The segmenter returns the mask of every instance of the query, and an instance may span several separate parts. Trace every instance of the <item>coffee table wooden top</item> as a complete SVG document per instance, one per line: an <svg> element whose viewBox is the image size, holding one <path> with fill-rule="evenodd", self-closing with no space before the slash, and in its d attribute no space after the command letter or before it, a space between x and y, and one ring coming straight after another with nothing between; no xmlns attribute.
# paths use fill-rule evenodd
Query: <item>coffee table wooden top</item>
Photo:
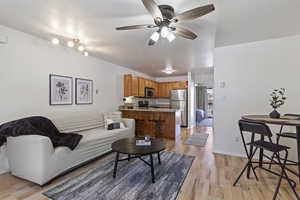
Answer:
<svg viewBox="0 0 300 200"><path fill-rule="evenodd" d="M282 125L293 126L300 126L300 121L298 117L292 116L284 116L280 118L277 119L271 118L267 115L245 115L241 117L243 118L241 119L248 120L257 121L272 124Z"/></svg>
<svg viewBox="0 0 300 200"><path fill-rule="evenodd" d="M112 144L112 150L116 152L127 154L138 155L144 155L161 152L162 151L165 149L165 145L163 141L159 139L152 139L151 137L151 146L136 146L136 140L139 139L144 139L142 138L126 138L117 141Z"/></svg>

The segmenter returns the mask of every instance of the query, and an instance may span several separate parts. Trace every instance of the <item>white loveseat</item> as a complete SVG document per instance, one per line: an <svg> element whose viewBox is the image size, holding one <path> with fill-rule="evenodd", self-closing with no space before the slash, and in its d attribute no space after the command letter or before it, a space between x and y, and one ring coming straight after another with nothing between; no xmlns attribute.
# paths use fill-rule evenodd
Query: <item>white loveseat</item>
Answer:
<svg viewBox="0 0 300 200"><path fill-rule="evenodd" d="M73 112L71 113L58 114L52 118L48 116L60 131L61 132L75 132L82 135L83 137L77 147L72 151L66 147L60 147L54 148L49 138L37 135L33 135L13 137L9 137L7 141L8 153L8 157L11 173L16 176L33 182L42 186L57 176L77 166L111 151L111 144L115 141L121 138L134 137L135 127L135 121L132 119L122 119L125 124L126 128L122 129L106 130L104 126L104 118L103 113L91 112Z"/></svg>

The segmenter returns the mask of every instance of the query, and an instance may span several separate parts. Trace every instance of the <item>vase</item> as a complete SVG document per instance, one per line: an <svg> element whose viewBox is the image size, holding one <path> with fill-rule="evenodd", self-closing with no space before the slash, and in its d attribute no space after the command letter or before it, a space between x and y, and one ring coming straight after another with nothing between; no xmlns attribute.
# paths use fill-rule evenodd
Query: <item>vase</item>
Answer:
<svg viewBox="0 0 300 200"><path fill-rule="evenodd" d="M275 109L269 114L270 118L280 118L280 113Z"/></svg>

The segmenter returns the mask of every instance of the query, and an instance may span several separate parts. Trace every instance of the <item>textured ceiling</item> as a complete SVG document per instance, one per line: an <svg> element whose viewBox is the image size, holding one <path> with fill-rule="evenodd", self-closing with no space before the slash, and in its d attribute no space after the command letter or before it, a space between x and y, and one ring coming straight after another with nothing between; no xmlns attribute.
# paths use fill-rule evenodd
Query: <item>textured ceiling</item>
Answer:
<svg viewBox="0 0 300 200"><path fill-rule="evenodd" d="M217 47L264 40L300 34L300 23L299 25L300 14L299 10L300 6L300 0L238 0L234 1L230 0L213 0L217 11L217 21L216 44Z"/></svg>
<svg viewBox="0 0 300 200"><path fill-rule="evenodd" d="M147 42L153 30L115 31L115 27L139 24L152 23L152 18L147 12L140 0L41 0L0 0L0 24L20 30L48 40L55 36L63 38L80 38L86 44L91 55L156 77L167 76L160 71L167 65L172 65L177 71L174 75L182 75L199 68L213 66L213 52L214 46L218 47L293 35L300 34L300 27L299 23L300 15L300 0L240 0L236 1L228 0L155 0L159 4L167 4L172 5L177 13L213 2L216 8L215 12L191 22L185 22L181 24L195 32L199 36L195 41L179 38L170 44L165 40L160 40L158 44L152 47L147 46Z"/></svg>
<svg viewBox="0 0 300 200"><path fill-rule="evenodd" d="M196 20L190 22L179 24L197 33L199 37L193 41L185 39L179 37L171 43L165 40L160 40L158 44L152 47L147 46L147 41L154 30L115 31L115 27L129 25L153 23L153 21L140 0L111 0L107 1L99 0L36 0L0 0L0 24L20 30L48 40L55 36L63 38L80 38L87 46L91 56L95 56L113 63L139 71L157 77L166 75L160 71L167 65L172 65L177 71L173 75L182 75L194 68L205 67L209 67L213 65L213 53L215 37L215 14L213 13ZM199 6L206 5L210 1L202 0L155 0L159 4L168 4L173 6L176 12L181 12Z"/></svg>

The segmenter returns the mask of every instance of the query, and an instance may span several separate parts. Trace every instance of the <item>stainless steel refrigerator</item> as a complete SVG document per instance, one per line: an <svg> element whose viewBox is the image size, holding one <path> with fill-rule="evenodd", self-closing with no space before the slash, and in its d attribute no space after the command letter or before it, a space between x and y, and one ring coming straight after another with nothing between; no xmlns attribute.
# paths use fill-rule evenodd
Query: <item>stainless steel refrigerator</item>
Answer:
<svg viewBox="0 0 300 200"><path fill-rule="evenodd" d="M171 90L170 98L170 102L171 108L178 109L181 111L181 126L187 127L188 125L188 98L187 89L182 89L178 90Z"/></svg>

